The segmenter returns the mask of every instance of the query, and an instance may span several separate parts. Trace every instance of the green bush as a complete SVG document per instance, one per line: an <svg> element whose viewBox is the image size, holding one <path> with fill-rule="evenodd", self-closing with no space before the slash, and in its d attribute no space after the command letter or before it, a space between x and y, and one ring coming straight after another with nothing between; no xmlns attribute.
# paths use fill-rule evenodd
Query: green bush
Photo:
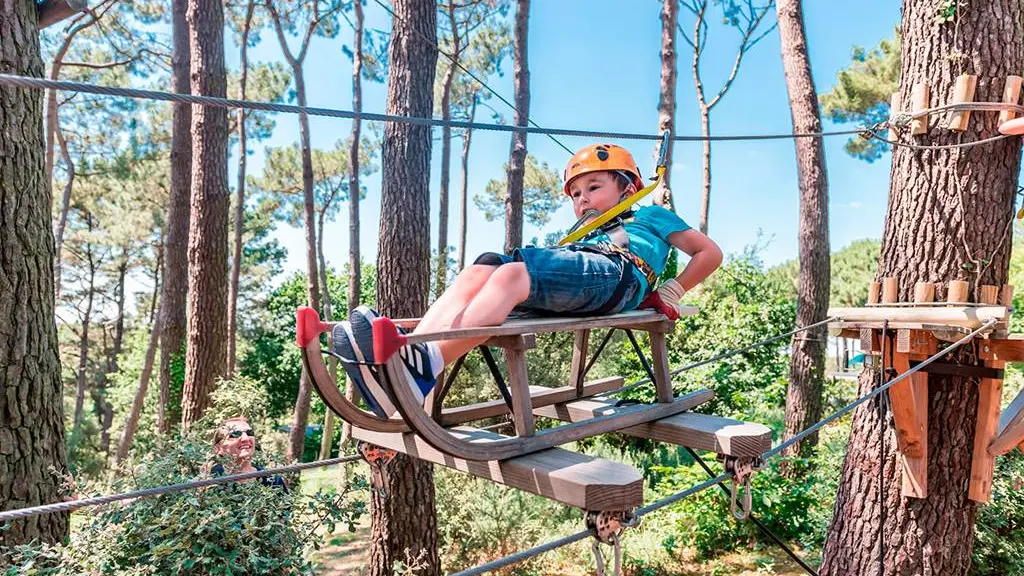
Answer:
<svg viewBox="0 0 1024 576"><path fill-rule="evenodd" d="M977 514L971 574L975 576L1024 576L1024 521L1024 455L1017 449L997 459L990 504L980 507Z"/></svg>

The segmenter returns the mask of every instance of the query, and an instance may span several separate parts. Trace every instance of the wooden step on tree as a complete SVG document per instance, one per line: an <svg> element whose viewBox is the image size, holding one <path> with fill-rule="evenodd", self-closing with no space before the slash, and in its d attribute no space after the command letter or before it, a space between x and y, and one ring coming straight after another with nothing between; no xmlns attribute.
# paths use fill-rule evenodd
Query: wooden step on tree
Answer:
<svg viewBox="0 0 1024 576"><path fill-rule="evenodd" d="M879 359L883 368L893 368L897 377L936 353L947 342L955 341L991 320L998 320L993 330L978 337L979 364L974 366L934 362L889 388L888 392L903 466L903 495L916 498L927 498L928 428L928 373L956 374L978 380L979 399L969 496L973 501L984 502L990 499L995 457L1024 442L1024 390L1000 418L1003 371L1006 362L1024 361L1024 339L1008 333L1008 320L1012 304L1013 286L980 286L978 292L978 302L968 302L969 286L966 281L951 281L946 288L946 302L935 302L936 284L922 282L915 283L913 303L897 302L898 280L890 277L870 285L867 306L858 308L832 308L828 314L839 319L833 326L842 337L858 338L865 353L880 355L883 351L883 337L890 338L884 345L886 357Z"/></svg>

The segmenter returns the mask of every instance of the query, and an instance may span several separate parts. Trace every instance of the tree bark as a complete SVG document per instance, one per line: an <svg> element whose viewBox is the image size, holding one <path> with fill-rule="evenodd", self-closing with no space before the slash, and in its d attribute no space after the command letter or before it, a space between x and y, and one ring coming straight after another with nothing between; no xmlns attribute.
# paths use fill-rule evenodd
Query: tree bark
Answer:
<svg viewBox="0 0 1024 576"><path fill-rule="evenodd" d="M527 154L527 133L517 132L512 135L510 155L507 172L505 252L510 253L513 249L522 245L523 229L523 201L525 169L525 162ZM516 111L515 120L516 126L528 126L530 94L527 48L530 0L517 0L516 16L514 34L514 84Z"/></svg>
<svg viewBox="0 0 1024 576"><path fill-rule="evenodd" d="M850 440L832 521L823 552L822 576L874 573L882 559L888 574L922 574L965 575L970 569L976 505L967 498L978 403L977 385L961 377L929 374L928 499L902 498L895 436L887 418L881 420L875 407L862 406L854 412ZM899 277L901 301L909 301L915 281L942 282L957 279L1000 285L1007 281L1010 251L1009 235L1020 163L1021 139L1014 138L965 149L920 152L898 147L893 154L888 215L883 234L879 275ZM901 68L901 100L909 103L913 83L928 82L934 95L952 95L956 77L962 73L979 75L975 101L1000 101L1006 76L1018 73L1023 68L1021 0L995 0L971 5L957 14L958 22L937 23L934 3L929 0L903 1ZM974 141L996 134L997 115L974 113L967 131L961 135L941 128L914 140L916 144L943 145ZM862 394L876 384L870 372L863 372L859 390ZM884 487L879 480L880 450L884 446ZM884 556L880 558L878 544L880 532L885 543ZM957 355L960 362L973 356L971 349ZM880 493L884 498L885 521L881 521ZM963 54L963 59L949 58L950 54Z"/></svg>
<svg viewBox="0 0 1024 576"><path fill-rule="evenodd" d="M322 299L323 303L323 317L325 322L331 322L333 318L332 302L329 289L326 260L323 248L323 233L326 215L334 198L333 193L323 207L318 216L318 224L317 245L319 285L323 287ZM334 413L328 408L325 412L325 416L318 459L325 459L329 457L334 434ZM329 360L329 372L333 381L337 382L337 360L332 356ZM327 333L328 349L334 350L333 335Z"/></svg>
<svg viewBox="0 0 1024 576"><path fill-rule="evenodd" d="M179 399L171 397L170 367L173 360L181 354L185 336L187 295L189 272L188 248L191 213L191 181L192 159L191 126L191 104L173 104L170 164L170 196L167 216L165 254L159 325L161 330L160 343L159 402L157 412L157 427L160 433L167 434L180 417ZM173 41L172 64L172 90L177 93L191 93L190 76L190 44L186 16L187 0L172 0L172 27Z"/></svg>
<svg viewBox="0 0 1024 576"><path fill-rule="evenodd" d="M699 229L702 233L707 234L708 230L708 225L711 189L711 143L708 138L710 134L710 110L707 106L701 105L701 127L704 138L702 142L702 196Z"/></svg>
<svg viewBox="0 0 1024 576"><path fill-rule="evenodd" d="M670 179L673 161L675 126L677 69L676 30L678 22L679 0L663 0L661 15L662 30L661 43L661 82L658 108L659 116L659 133L667 131L670 137L665 158L666 168L663 187L653 196L654 203L672 210L674 206L671 190ZM657 162L660 146L656 146L653 154Z"/></svg>
<svg viewBox="0 0 1024 576"><path fill-rule="evenodd" d="M458 271L465 269L466 252L466 244L468 221L468 160L471 142L472 133L472 129L468 128L464 131L463 138L463 143L461 159L461 170L462 180L460 196L460 226L458 254L459 252ZM477 97L474 95L473 101L470 109L469 120L470 124L475 121L475 114L477 102Z"/></svg>
<svg viewBox="0 0 1024 576"><path fill-rule="evenodd" d="M385 124L382 152L383 164L377 299L380 311L386 316L401 317L420 315L426 308L426 297L429 286L429 185L431 141L430 127L391 122ZM375 491L371 498L372 538L370 561L370 576L392 576L394 561L405 561L410 557L419 560L418 574L432 576L441 574L438 554L433 471L430 464L399 454L384 473L391 495L382 499ZM395 16L388 57L391 67L387 87L387 113L426 118L431 116L433 105L433 85L436 62L436 2L432 0L396 0L394 6ZM430 39L422 43L420 36Z"/></svg>
<svg viewBox="0 0 1024 576"><path fill-rule="evenodd" d="M0 510L10 510L60 501L60 479L52 471L64 472L66 465L64 419L61 373L56 332L53 267L54 251L51 212L52 192L44 170L43 99L40 91L4 86L0 88L0 207L0 309L0 394ZM5 72L41 78L43 74L35 1L29 0L0 2L0 58ZM62 542L68 535L68 513L59 513L12 521L9 530L0 531L0 547L24 544L37 540L52 544Z"/></svg>
<svg viewBox="0 0 1024 576"><path fill-rule="evenodd" d="M225 375L226 363L227 318L226 309L227 297L225 281L228 275L228 229L229 191L227 182L228 128L226 108L197 106L192 113L193 156L192 169L192 219L189 232L188 332L185 377L182 402L182 425L187 426L199 419L209 404L209 396L216 384L217 379ZM191 53L192 93L217 97L226 97L226 80L223 3L217 0L188 0L187 16Z"/></svg>
<svg viewBox="0 0 1024 576"><path fill-rule="evenodd" d="M117 266L118 278L116 289L117 303L112 348L110 353L107 372L112 373L118 371L119 367L118 359L123 349L123 344L125 325L124 313L126 296L125 293L125 285L128 268L128 249L124 248L122 252L121 259Z"/></svg>
<svg viewBox="0 0 1024 576"><path fill-rule="evenodd" d="M237 322L237 311L240 271L243 243L245 212L245 195L247 151L246 128L246 110L238 109L238 162L236 186L236 201L234 211L234 230L228 305L228 332L227 373L229 378L234 375L236 362ZM240 100L246 100L248 64L247 51L250 28L255 6L255 0L249 0L241 36L240 57Z"/></svg>
<svg viewBox="0 0 1024 576"><path fill-rule="evenodd" d="M822 137L794 139L800 192L799 261L796 326L801 328L826 319L830 292L830 247L828 225L828 181ZM783 63L790 105L794 133L812 133L821 131L820 111L811 69L802 12L801 0L777 0L776 5ZM794 436L820 419L821 411L827 332L825 325L793 337L789 384L786 407L785 438ZM817 434L791 447L785 454L806 456L817 442Z"/></svg>
<svg viewBox="0 0 1024 576"><path fill-rule="evenodd" d="M96 267L91 244L85 244L84 255L88 268L88 282L85 309L82 313L81 321L82 325L79 337L79 347L78 364L76 374L76 385L75 406L72 419L73 430L77 431L81 424L87 385L89 350L89 337L95 292L95 285ZM86 219L89 223L89 231L93 232L92 217L86 214Z"/></svg>
<svg viewBox="0 0 1024 576"><path fill-rule="evenodd" d="M361 297L360 213L359 207L361 192L359 181L359 159L361 132L361 120L358 115L361 111L361 83L363 48L364 18L361 2L354 2L353 7L355 14L355 30L353 56L352 97L352 108L356 115L352 123L352 131L349 155L349 278L347 293L347 306L349 312L360 304ZM340 444L344 445L351 437L351 424L343 422ZM354 391L351 382L347 382L346 397L350 400L354 399Z"/></svg>
<svg viewBox="0 0 1024 576"><path fill-rule="evenodd" d="M446 124L442 126L441 144L442 148L440 172L439 203L439 222L437 251L438 259L434 293L437 298L444 292L446 284L448 252L448 225L451 143L452 135L451 127ZM455 15L455 2L448 2L446 10L452 35L452 44L451 59L442 82L441 99L441 111L443 120L447 122L451 120L451 90L461 51L459 30Z"/></svg>

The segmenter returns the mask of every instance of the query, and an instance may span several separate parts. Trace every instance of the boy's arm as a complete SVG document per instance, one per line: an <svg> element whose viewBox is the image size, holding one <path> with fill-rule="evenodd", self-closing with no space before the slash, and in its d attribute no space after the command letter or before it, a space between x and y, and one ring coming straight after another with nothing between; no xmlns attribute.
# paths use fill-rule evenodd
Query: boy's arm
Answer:
<svg viewBox="0 0 1024 576"><path fill-rule="evenodd" d="M704 234L696 230L691 229L672 233L668 239L671 245L688 254L692 258L685 268L678 276L663 283L641 303L640 308L654 308L673 320L678 319L682 311L681 300L684 294L709 276L722 262L721 248Z"/></svg>
<svg viewBox="0 0 1024 576"><path fill-rule="evenodd" d="M722 264L723 256L721 250L715 242L699 231L694 229L672 233L668 239L672 246L689 255L691 259L685 268L675 279L683 288L688 291L711 275Z"/></svg>

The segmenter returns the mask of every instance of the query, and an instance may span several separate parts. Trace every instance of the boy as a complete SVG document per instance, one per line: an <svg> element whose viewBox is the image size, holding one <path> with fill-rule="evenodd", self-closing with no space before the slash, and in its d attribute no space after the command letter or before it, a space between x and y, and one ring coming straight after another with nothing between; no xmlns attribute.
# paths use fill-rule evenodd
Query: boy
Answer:
<svg viewBox="0 0 1024 576"><path fill-rule="evenodd" d="M645 305L677 320L683 295L710 275L720 264L723 256L717 245L701 232L692 229L674 213L659 206L646 206L624 213L579 242L560 247L545 248L529 247L515 249L511 255L485 253L459 274L454 282L424 315L414 332L437 332L445 329L500 325L513 310L545 315L592 316L619 313ZM566 167L564 193L571 199L576 216L581 219L603 213L644 187L642 177L631 155L624 148L610 144L595 144L576 152ZM443 368L487 339L448 340L404 346L399 353L420 395L429 392ZM369 308L359 307L335 329L335 342L343 356L373 363L372 320L377 316ZM388 416L396 412L381 389L373 366L344 363L345 369L371 407L379 416ZM692 257L681 274L654 289L656 278L663 271L672 246Z"/></svg>

